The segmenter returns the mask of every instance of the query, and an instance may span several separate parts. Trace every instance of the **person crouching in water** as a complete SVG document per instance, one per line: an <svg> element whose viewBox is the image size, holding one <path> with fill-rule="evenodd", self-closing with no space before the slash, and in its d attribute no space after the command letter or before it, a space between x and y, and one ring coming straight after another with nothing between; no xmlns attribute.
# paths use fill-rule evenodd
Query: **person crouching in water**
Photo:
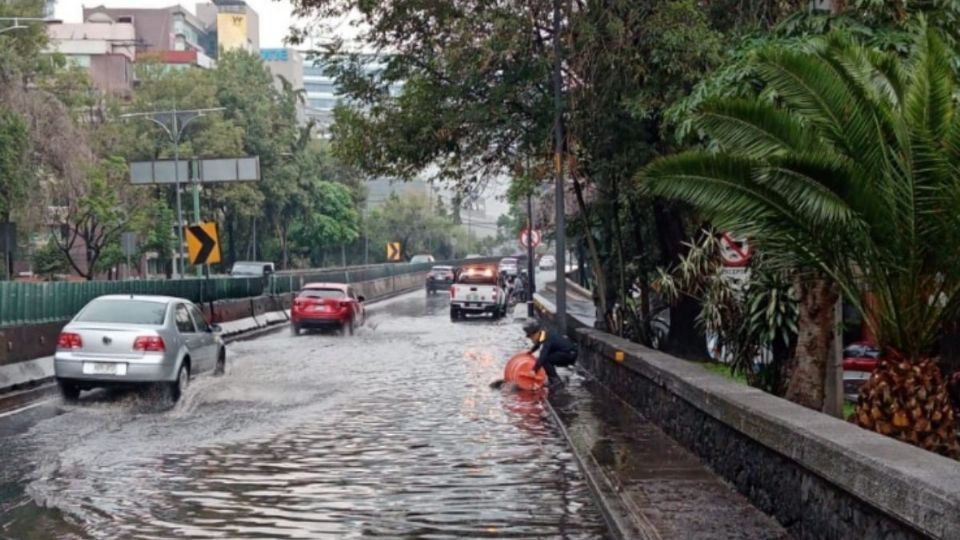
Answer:
<svg viewBox="0 0 960 540"><path fill-rule="evenodd" d="M570 367L576 362L578 352L577 346L565 336L548 331L542 328L540 324L534 321L526 324L523 328L527 338L533 342L533 347L528 351L532 354L539 350L539 356L533 369L535 374L542 368L547 373L549 387L563 386L555 367Z"/></svg>

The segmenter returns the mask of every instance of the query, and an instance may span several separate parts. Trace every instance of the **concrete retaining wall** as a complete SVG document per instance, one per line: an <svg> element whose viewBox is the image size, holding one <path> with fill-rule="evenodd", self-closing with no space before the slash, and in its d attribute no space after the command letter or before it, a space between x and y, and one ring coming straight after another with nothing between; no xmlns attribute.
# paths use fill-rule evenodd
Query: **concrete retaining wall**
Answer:
<svg viewBox="0 0 960 540"><path fill-rule="evenodd" d="M762 510L776 518L795 538L886 538L960 538L960 463L882 436L708 372L700 366L569 321L572 335L581 345L583 367L594 374L597 379L700 458ZM553 319L551 302L538 297L538 310L545 319ZM616 350L625 352L624 362L613 361Z"/></svg>

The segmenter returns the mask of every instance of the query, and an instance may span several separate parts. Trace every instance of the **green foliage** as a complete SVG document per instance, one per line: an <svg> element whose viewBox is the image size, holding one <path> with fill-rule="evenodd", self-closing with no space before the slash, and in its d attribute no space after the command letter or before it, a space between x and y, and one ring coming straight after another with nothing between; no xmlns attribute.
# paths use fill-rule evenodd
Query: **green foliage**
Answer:
<svg viewBox="0 0 960 540"><path fill-rule="evenodd" d="M789 49L808 47L812 38L825 36L833 32L842 33L867 47L904 56L912 49L916 33L927 26L935 28L953 52L960 49L960 3L955 0L907 1L867 0L847 1L843 12L838 14L798 7L792 15L779 21L770 31L762 28L746 34L725 53L723 64L699 82L688 96L680 99L666 109L665 118L677 142L686 143L704 138L706 134L696 128L696 112L706 104L721 98L753 98L758 96L771 101L777 96L764 85L764 79L757 70L756 56L769 47ZM955 70L960 68L960 55L952 54L950 61ZM719 10L721 3L714 3Z"/></svg>
<svg viewBox="0 0 960 540"><path fill-rule="evenodd" d="M707 105L698 125L715 139L720 153L690 152L660 160L646 170L647 186L656 194L687 201L704 211L717 226L746 234L779 264L795 268L817 268L831 277L872 326L882 346L916 360L932 353L944 324L954 318L960 306L960 225L956 210L960 195L956 166L960 163L960 115L953 97L958 84L948 51L934 30L915 33L915 45L909 59L867 48L837 34L808 50L772 48L758 54L755 68L783 106L765 103L761 98L743 102L720 101ZM860 292L865 288L875 294L876 304L869 314Z"/></svg>
<svg viewBox="0 0 960 540"><path fill-rule="evenodd" d="M0 106L0 222L6 221L9 215L24 199L33 179L32 172L27 165L28 161L29 141L27 125L19 115L3 106Z"/></svg>
<svg viewBox="0 0 960 540"><path fill-rule="evenodd" d="M675 302L682 296L691 296L700 302L700 311L696 320L703 330L717 338L716 348L723 361L728 363L733 374L745 377L750 384L776 394L782 393L784 389L783 365L790 355L796 340L799 309L796 292L784 273L773 270L765 265L763 259L756 257L751 260L748 279L738 279L727 272L722 262L719 236L711 231L704 231L696 242L688 244L689 250L670 271L659 269L656 286L667 299Z"/></svg>
<svg viewBox="0 0 960 540"><path fill-rule="evenodd" d="M33 270L34 273L49 280L60 274L65 274L69 272L70 264L64 253L60 250L55 241L51 238L45 245L34 252L32 260Z"/></svg>

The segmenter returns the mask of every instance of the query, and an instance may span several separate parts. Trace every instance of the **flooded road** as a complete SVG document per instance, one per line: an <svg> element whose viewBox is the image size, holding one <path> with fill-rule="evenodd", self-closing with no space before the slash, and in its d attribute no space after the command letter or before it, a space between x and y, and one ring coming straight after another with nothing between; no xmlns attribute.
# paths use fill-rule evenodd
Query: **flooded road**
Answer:
<svg viewBox="0 0 960 540"><path fill-rule="evenodd" d="M310 334L295 338L287 331L230 346L227 377L197 377L177 407L163 411L152 397L138 393L90 394L71 407L56 402L0 419L0 537L13 538L605 538L606 529L573 457L538 397L490 390L488 384L499 377L508 356L525 347L518 323L511 320L450 323L445 295L427 298L420 291L370 308L368 324L351 337Z"/></svg>

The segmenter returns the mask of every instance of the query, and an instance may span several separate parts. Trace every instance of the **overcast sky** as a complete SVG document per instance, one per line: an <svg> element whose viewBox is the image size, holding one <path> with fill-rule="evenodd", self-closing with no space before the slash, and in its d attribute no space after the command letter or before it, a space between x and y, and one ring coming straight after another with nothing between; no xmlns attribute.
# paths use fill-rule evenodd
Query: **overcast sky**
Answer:
<svg viewBox="0 0 960 540"><path fill-rule="evenodd" d="M287 0L246 0L248 5L252 7L259 15L260 27L260 43L262 48L278 47L283 46L283 40L286 36L288 28L295 22L291 15L291 3ZM82 22L82 8L103 5L107 7L135 7L139 8L164 7L179 4L195 14L197 1L157 0L57 0L55 16L65 22L72 23Z"/></svg>

